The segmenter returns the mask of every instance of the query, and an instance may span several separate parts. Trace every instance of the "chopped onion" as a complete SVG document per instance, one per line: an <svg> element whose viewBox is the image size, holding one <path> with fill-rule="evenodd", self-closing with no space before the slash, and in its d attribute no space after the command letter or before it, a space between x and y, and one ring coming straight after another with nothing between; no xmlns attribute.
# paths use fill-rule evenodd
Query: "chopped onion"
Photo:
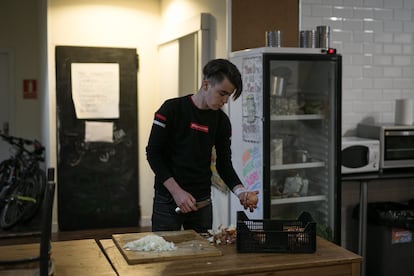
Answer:
<svg viewBox="0 0 414 276"><path fill-rule="evenodd" d="M177 248L173 242L169 242L167 241L163 238L157 235L148 235L146 236L141 238L137 240L132 241L125 244L123 247L128 250L139 251L147 251L145 252L151 251L160 252L177 250L175 249Z"/></svg>

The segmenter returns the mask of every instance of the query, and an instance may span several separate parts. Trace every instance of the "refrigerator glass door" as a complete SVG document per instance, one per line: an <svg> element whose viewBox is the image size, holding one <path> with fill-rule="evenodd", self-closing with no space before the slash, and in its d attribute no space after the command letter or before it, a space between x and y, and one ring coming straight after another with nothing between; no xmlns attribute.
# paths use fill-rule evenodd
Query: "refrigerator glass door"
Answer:
<svg viewBox="0 0 414 276"><path fill-rule="evenodd" d="M302 58L291 59L280 56L270 55L265 58L264 83L265 115L264 152L270 154L265 160L269 165L265 173L265 184L270 185L269 212L264 215L273 219L291 219L297 217L304 211L309 212L317 223L320 235L332 240L336 213L335 201L336 185L336 163L335 158L336 144L336 92L338 84L337 79L337 62L328 59Z"/></svg>

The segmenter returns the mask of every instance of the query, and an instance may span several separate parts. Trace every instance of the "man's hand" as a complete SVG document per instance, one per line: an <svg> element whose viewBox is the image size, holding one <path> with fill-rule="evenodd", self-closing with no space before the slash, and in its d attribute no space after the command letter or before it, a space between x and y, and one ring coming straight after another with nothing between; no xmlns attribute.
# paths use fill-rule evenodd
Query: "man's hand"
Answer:
<svg viewBox="0 0 414 276"><path fill-rule="evenodd" d="M249 209L251 213L252 212L257 208L258 198L257 194L258 196L259 191L253 191L251 192L247 191L240 194L239 195L239 199L242 206L243 204L244 209Z"/></svg>
<svg viewBox="0 0 414 276"><path fill-rule="evenodd" d="M196 203L196 199L189 193L181 188L175 180L171 177L164 182L164 186L168 189L174 200L176 204L180 209L182 213L186 213L197 210Z"/></svg>

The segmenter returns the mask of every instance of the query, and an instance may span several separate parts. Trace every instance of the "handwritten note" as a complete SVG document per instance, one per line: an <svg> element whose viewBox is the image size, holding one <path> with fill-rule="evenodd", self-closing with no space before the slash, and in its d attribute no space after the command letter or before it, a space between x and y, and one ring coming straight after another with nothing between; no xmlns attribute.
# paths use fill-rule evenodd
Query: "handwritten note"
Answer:
<svg viewBox="0 0 414 276"><path fill-rule="evenodd" d="M88 142L113 142L113 123L111 122L96 122L86 121L85 124L85 141Z"/></svg>
<svg viewBox="0 0 414 276"><path fill-rule="evenodd" d="M119 118L119 100L120 96L119 63L71 63L72 94L76 115L78 119L105 118Z"/></svg>

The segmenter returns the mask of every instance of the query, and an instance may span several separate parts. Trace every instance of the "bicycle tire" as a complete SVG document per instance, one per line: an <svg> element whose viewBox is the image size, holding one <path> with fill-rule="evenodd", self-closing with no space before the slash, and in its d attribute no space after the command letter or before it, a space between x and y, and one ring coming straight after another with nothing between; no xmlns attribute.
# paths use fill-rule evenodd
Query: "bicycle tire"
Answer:
<svg viewBox="0 0 414 276"><path fill-rule="evenodd" d="M0 164L0 212L2 211L5 204L5 200L9 194L8 189L9 184L10 186L10 181L14 181L11 179L11 175L13 172L12 168L13 166L13 160L9 159L5 160L3 160Z"/></svg>
<svg viewBox="0 0 414 276"><path fill-rule="evenodd" d="M2 190L3 186L7 184L9 180L10 176L12 163L13 161L9 159L5 160L3 160L0 164L0 191Z"/></svg>
<svg viewBox="0 0 414 276"><path fill-rule="evenodd" d="M29 196L36 198L36 204L31 208L27 208L25 212L25 214L20 221L21 222L25 222L29 220L34 217L37 212L42 204L46 187L46 176L45 172L41 169L40 168L35 171L35 172L33 176L36 182L34 186L32 187L34 188L31 192Z"/></svg>
<svg viewBox="0 0 414 276"><path fill-rule="evenodd" d="M9 229L19 223L25 222L30 219L35 215L41 204L43 197L45 184L45 176L43 171L39 169L33 177L27 178L19 181L9 197L0 215L0 227L3 229Z"/></svg>

